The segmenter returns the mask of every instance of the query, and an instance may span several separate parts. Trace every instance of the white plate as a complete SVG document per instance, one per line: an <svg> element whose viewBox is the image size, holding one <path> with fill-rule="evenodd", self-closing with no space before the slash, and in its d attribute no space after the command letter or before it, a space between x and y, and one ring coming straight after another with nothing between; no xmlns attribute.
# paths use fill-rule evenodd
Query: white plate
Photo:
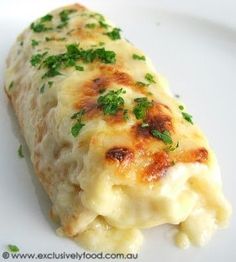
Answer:
<svg viewBox="0 0 236 262"><path fill-rule="evenodd" d="M84 4L105 14L122 28L125 36L137 46L144 50L152 59L158 70L168 78L173 92L180 95L182 100L188 105L189 110L207 135L211 144L215 150L221 167L225 193L236 210L236 198L234 194L236 183L235 152L236 116L235 104L236 100L236 4L235 0L215 1L206 0L194 1L183 0L175 1L168 0L151 1L143 0L129 1L125 0L101 1L91 1L81 0ZM15 244L20 247L21 252L84 252L70 240L59 238L55 233L56 225L52 223L48 217L50 203L48 198L34 175L27 150L19 131L14 115L1 87L0 98L0 193L1 209L0 232L0 245L1 251L5 251L7 243ZM236 261L235 241L236 221L233 216L229 229L217 232L210 243L205 248L191 248L185 251L177 249L173 244L167 227L145 230L145 242L137 261L169 261L184 261L218 262L225 261L230 262ZM4 63L8 51L18 33L34 19L63 4L71 3L71 1L61 0L47 1L49 0L34 1L0 0L0 79L2 88ZM17 147L22 143L26 157L21 160L17 154ZM55 261L45 259L42 261Z"/></svg>

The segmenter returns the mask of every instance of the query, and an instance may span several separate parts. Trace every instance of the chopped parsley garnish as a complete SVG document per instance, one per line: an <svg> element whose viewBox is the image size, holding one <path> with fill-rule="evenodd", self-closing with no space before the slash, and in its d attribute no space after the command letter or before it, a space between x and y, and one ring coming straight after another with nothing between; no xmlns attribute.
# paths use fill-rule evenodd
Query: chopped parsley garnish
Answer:
<svg viewBox="0 0 236 262"><path fill-rule="evenodd" d="M23 46L24 42L22 41L21 40L20 45Z"/></svg>
<svg viewBox="0 0 236 262"><path fill-rule="evenodd" d="M100 96L97 100L98 105L101 107L105 115L115 115L119 110L123 108L124 104L124 99L119 95L126 93L126 91L121 88L121 89L115 91L113 90L109 91L107 94Z"/></svg>
<svg viewBox="0 0 236 262"><path fill-rule="evenodd" d="M166 151L171 152L175 150L179 147L179 142L177 142L176 145L169 145L166 150Z"/></svg>
<svg viewBox="0 0 236 262"><path fill-rule="evenodd" d="M104 22L105 21L100 20L99 23L100 27L101 27L106 29L110 26Z"/></svg>
<svg viewBox="0 0 236 262"><path fill-rule="evenodd" d="M45 40L48 42L49 41L64 41L67 39L65 37L61 38L57 38L51 37L52 38L46 37L45 36Z"/></svg>
<svg viewBox="0 0 236 262"><path fill-rule="evenodd" d="M80 122L78 122L74 124L71 129L71 134L75 137L77 137L79 133L83 126L84 126L86 125Z"/></svg>
<svg viewBox="0 0 236 262"><path fill-rule="evenodd" d="M38 45L39 43L39 42L33 39L31 42L32 47L34 47Z"/></svg>
<svg viewBox="0 0 236 262"><path fill-rule="evenodd" d="M146 60L145 56L140 56L136 54L133 54L132 58L136 60L141 60L145 61Z"/></svg>
<svg viewBox="0 0 236 262"><path fill-rule="evenodd" d="M11 82L8 88L9 90L12 89L14 85L14 81L11 81Z"/></svg>
<svg viewBox="0 0 236 262"><path fill-rule="evenodd" d="M87 49L87 50L80 48L75 44L71 44L66 46L67 51L64 53L56 55L51 55L45 58L43 57L48 53L41 54L37 54L31 57L31 62L32 66L38 66L39 64L39 69L42 67L47 69L46 73L44 74L42 78L51 77L58 76L56 75L61 75L60 70L69 67L75 67L76 70L82 71L82 67L75 64L79 59L85 63L89 63L98 60L103 63L108 64L112 64L116 62L116 55L113 51L105 50L104 48L92 49Z"/></svg>
<svg viewBox="0 0 236 262"><path fill-rule="evenodd" d="M81 120L82 116L84 115L85 111L86 110L82 109L78 112L74 113L71 117L71 119Z"/></svg>
<svg viewBox="0 0 236 262"><path fill-rule="evenodd" d="M38 33L50 30L53 28L46 27L43 23L36 23L38 24L33 23L31 24L31 28L34 32Z"/></svg>
<svg viewBox="0 0 236 262"><path fill-rule="evenodd" d="M193 116L185 112L182 112L182 115L185 120L192 124L193 124L192 117Z"/></svg>
<svg viewBox="0 0 236 262"><path fill-rule="evenodd" d="M103 15L99 13L93 13L88 16L93 17L101 21L105 21L105 19Z"/></svg>
<svg viewBox="0 0 236 262"><path fill-rule="evenodd" d="M41 87L40 90L41 95L43 93L44 93L46 86L45 82ZM51 88L53 84L53 81L48 81L48 88Z"/></svg>
<svg viewBox="0 0 236 262"><path fill-rule="evenodd" d="M77 112L71 116L71 119L76 120L76 123L72 126L71 130L71 134L75 137L77 137L79 133L85 124L83 123L82 122L82 118L85 113L85 111L86 110L82 109L78 112Z"/></svg>
<svg viewBox="0 0 236 262"><path fill-rule="evenodd" d="M46 51L45 53L41 54L37 54L32 56L30 61L32 66L36 66L41 63L44 57L47 53Z"/></svg>
<svg viewBox="0 0 236 262"><path fill-rule="evenodd" d="M133 110L133 112L138 120L140 119L144 119L146 116L146 114L148 110L152 105L152 102L148 101L149 100L145 97L139 97L141 98L137 98L133 100L137 103Z"/></svg>
<svg viewBox="0 0 236 262"><path fill-rule="evenodd" d="M23 149L22 145L20 145L18 149L18 155L20 158L24 158Z"/></svg>
<svg viewBox="0 0 236 262"><path fill-rule="evenodd" d="M169 131L165 130L164 132L160 132L157 130L152 130L151 132L153 136L160 139L166 144L172 144L173 142L173 141L170 135Z"/></svg>
<svg viewBox="0 0 236 262"><path fill-rule="evenodd" d="M47 27L45 24L45 23L50 22L53 18L53 16L49 14L42 17L41 17L39 21L35 23L32 23L30 27L34 32L38 33L47 31L52 29L51 27Z"/></svg>
<svg viewBox="0 0 236 262"><path fill-rule="evenodd" d="M123 119L127 121L128 119L129 121L129 116L128 111L126 108L123 113Z"/></svg>
<svg viewBox="0 0 236 262"><path fill-rule="evenodd" d="M149 73L148 72L145 76L145 79L150 83L156 83L155 78L154 80L154 76Z"/></svg>
<svg viewBox="0 0 236 262"><path fill-rule="evenodd" d="M61 23L56 27L60 29L68 25L68 22L70 18L69 15L72 13L76 12L78 10L72 9L66 9L62 11L59 14L59 15L61 22Z"/></svg>
<svg viewBox="0 0 236 262"><path fill-rule="evenodd" d="M13 245L9 244L8 246L8 250L11 252L15 253L20 251L18 247L15 245Z"/></svg>
<svg viewBox="0 0 236 262"><path fill-rule="evenodd" d="M49 81L48 84L48 85L50 89L53 84L53 81Z"/></svg>
<svg viewBox="0 0 236 262"><path fill-rule="evenodd" d="M181 112L184 119L190 123L193 124L192 117L193 116L185 112L182 112ZM182 111L184 110L184 106L180 105L179 104L179 109Z"/></svg>
<svg viewBox="0 0 236 262"><path fill-rule="evenodd" d="M45 22L50 21L53 19L53 16L49 14L48 14L44 16L40 19L41 22Z"/></svg>
<svg viewBox="0 0 236 262"><path fill-rule="evenodd" d="M96 24L94 23L88 23L90 24L86 24L85 27L90 29L94 29L96 26Z"/></svg>
<svg viewBox="0 0 236 262"><path fill-rule="evenodd" d="M94 14L90 14L89 17L91 17L95 18L98 22L101 28L102 27L107 29L109 26L109 25L105 23L105 19L104 16L98 13L92 13Z"/></svg>
<svg viewBox="0 0 236 262"><path fill-rule="evenodd" d="M45 89L45 84L43 84L40 89L40 92L41 94L44 93Z"/></svg>
<svg viewBox="0 0 236 262"><path fill-rule="evenodd" d="M110 32L105 33L105 35L107 35L110 39L115 40L117 40L121 38L120 33L121 29L117 28L115 28Z"/></svg>
<svg viewBox="0 0 236 262"><path fill-rule="evenodd" d="M84 67L82 66L76 65L75 68L77 71L84 71Z"/></svg>

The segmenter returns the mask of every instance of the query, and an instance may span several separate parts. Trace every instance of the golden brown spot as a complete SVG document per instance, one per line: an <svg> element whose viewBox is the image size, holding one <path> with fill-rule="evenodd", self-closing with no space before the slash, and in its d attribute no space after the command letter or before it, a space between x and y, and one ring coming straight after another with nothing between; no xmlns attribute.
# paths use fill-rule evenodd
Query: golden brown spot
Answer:
<svg viewBox="0 0 236 262"><path fill-rule="evenodd" d="M114 147L110 149L106 152L106 159L109 160L120 162L127 161L129 161L134 158L132 157L134 156L133 151L126 147Z"/></svg>
<svg viewBox="0 0 236 262"><path fill-rule="evenodd" d="M101 110L97 106L97 99L101 92L108 88L108 87L112 86L112 83L116 83L122 85L120 84L127 86L132 85L132 78L126 73L115 70L111 67L107 67L102 67L101 66L102 70L101 74L96 77L92 80L86 82L83 86L78 89L82 90L82 94L78 96L77 101L74 106L75 106L76 110L85 109L86 113L86 117L91 118L98 115ZM119 111L115 116L105 116L106 120L112 123L119 123L124 121L123 116L123 112Z"/></svg>
<svg viewBox="0 0 236 262"><path fill-rule="evenodd" d="M123 122L124 120L124 118L123 111L121 110L117 112L116 115L108 115L104 116L104 118L108 123L109 124L119 124Z"/></svg>
<svg viewBox="0 0 236 262"><path fill-rule="evenodd" d="M113 82L114 82L121 85L128 86L133 86L133 81L131 77L131 76L124 72L116 71L111 75L110 81Z"/></svg>
<svg viewBox="0 0 236 262"><path fill-rule="evenodd" d="M151 132L153 130L157 130L160 132L169 131L174 131L173 127L172 120L170 113L170 109L166 106L162 104L158 103L155 103L148 111L145 120L143 121L149 125L146 127L142 127L142 124L140 123L137 124L132 127L133 133L135 138L138 139L136 138L142 139L140 138L147 139L152 138L153 136Z"/></svg>
<svg viewBox="0 0 236 262"><path fill-rule="evenodd" d="M134 88L139 90L138 91L142 93L136 86L134 81L130 75L124 72L120 71L114 66L100 65L100 72L97 76L83 84L82 86L78 88L78 95L75 94L76 98L76 102L75 102L74 106L76 110L85 109L86 113L86 117L91 118L99 116L99 112L102 113L100 108L98 108L97 103L98 96L102 94L101 90L102 91L108 89L112 89L112 84L115 83L121 85ZM120 111L114 116L104 116L105 120L106 120L112 124L119 123L123 122L124 120L122 111ZM167 120L165 118L162 122ZM147 93L144 90L143 93Z"/></svg>
<svg viewBox="0 0 236 262"><path fill-rule="evenodd" d="M160 132L168 131L172 131L173 130L172 119L170 115L170 111L168 107L167 106L160 103L155 103L148 111L147 115L146 120L145 122L149 124L149 129L150 131L154 129L158 130Z"/></svg>
<svg viewBox="0 0 236 262"><path fill-rule="evenodd" d="M206 148L202 147L197 149L187 151L176 157L178 162L183 162L187 163L192 162L198 162L203 163L207 161L208 159L208 152Z"/></svg>
<svg viewBox="0 0 236 262"><path fill-rule="evenodd" d="M146 167L142 175L142 181L147 182L155 182L159 180L160 178L164 176L168 167L171 166L171 162L168 155L165 151L161 151L163 152L158 152L154 154L152 158L153 162L151 164Z"/></svg>
<svg viewBox="0 0 236 262"><path fill-rule="evenodd" d="M89 31L85 29L85 25L81 23L77 24L75 26L76 29L70 32L70 35L73 36L77 37L81 40L79 41L92 40L97 38L96 33L98 33L97 29L96 31L92 30Z"/></svg>
<svg viewBox="0 0 236 262"><path fill-rule="evenodd" d="M101 76L96 78L91 81L89 81L82 86L84 87L82 87L84 95L89 96L95 96L99 94L99 93L107 88L109 84L109 80L105 77L103 76Z"/></svg>
<svg viewBox="0 0 236 262"><path fill-rule="evenodd" d="M147 95L148 92L149 91L144 88L141 88L136 85L137 80L133 79L132 76L127 73L120 70L119 71L119 66L113 66L101 65L100 67L101 75L106 76L109 80L110 84L113 83L126 86L132 88L132 89L141 93Z"/></svg>

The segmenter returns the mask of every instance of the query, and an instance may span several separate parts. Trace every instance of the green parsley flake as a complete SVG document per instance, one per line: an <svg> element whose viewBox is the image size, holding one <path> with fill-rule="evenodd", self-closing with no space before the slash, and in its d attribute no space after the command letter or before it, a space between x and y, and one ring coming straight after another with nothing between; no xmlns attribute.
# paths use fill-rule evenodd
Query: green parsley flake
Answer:
<svg viewBox="0 0 236 262"><path fill-rule="evenodd" d="M80 121L82 117L85 113L85 111L86 110L82 109L78 112L74 113L71 117L71 119L75 119L79 121L79 119Z"/></svg>
<svg viewBox="0 0 236 262"><path fill-rule="evenodd" d="M14 81L11 81L11 82L8 88L9 90L12 89L14 85Z"/></svg>
<svg viewBox="0 0 236 262"><path fill-rule="evenodd" d="M48 37L45 37L45 41L48 41L46 42L51 41L64 41L67 39L65 37L61 38L57 38L51 37L52 38Z"/></svg>
<svg viewBox="0 0 236 262"><path fill-rule="evenodd" d="M105 21L105 19L103 15L99 13L94 13L90 14L90 17L96 18L96 19L101 21Z"/></svg>
<svg viewBox="0 0 236 262"><path fill-rule="evenodd" d="M146 60L145 56L140 56L136 54L133 54L132 58L136 60L141 60L145 61Z"/></svg>
<svg viewBox="0 0 236 262"><path fill-rule="evenodd" d="M138 120L140 119L144 119L146 116L146 114L148 110L152 105L153 103L149 101L148 100L146 97L139 97L141 98L137 98L133 100L137 103L133 110L133 112Z"/></svg>
<svg viewBox="0 0 236 262"><path fill-rule="evenodd" d="M85 111L86 110L82 109L78 112L74 113L71 117L71 119L76 120L76 123L72 126L71 130L71 134L75 137L77 137L79 134L84 125L86 124L82 123L82 118L85 113Z"/></svg>
<svg viewBox="0 0 236 262"><path fill-rule="evenodd" d="M78 71L84 71L84 67L83 66L75 65L75 69Z"/></svg>
<svg viewBox="0 0 236 262"><path fill-rule="evenodd" d="M101 107L105 115L115 115L119 110L123 108L124 104L124 99L119 95L126 93L126 91L121 88L122 89L120 89L116 91L112 90L108 92L108 93L104 95L99 97L97 100L98 105Z"/></svg>
<svg viewBox="0 0 236 262"><path fill-rule="evenodd" d="M40 92L41 94L44 93L45 89L45 84L43 84L40 89Z"/></svg>
<svg viewBox="0 0 236 262"><path fill-rule="evenodd" d="M173 141L170 135L169 131L165 130L164 132L160 132L157 130L152 130L151 132L153 136L160 139L166 144L172 144L173 142Z"/></svg>
<svg viewBox="0 0 236 262"><path fill-rule="evenodd" d="M94 23L88 23L90 24L86 24L85 27L90 29L94 29L96 26L96 24Z"/></svg>
<svg viewBox="0 0 236 262"><path fill-rule="evenodd" d="M192 124L194 124L192 120L192 115L189 114L185 112L182 112L182 115L185 120Z"/></svg>
<svg viewBox="0 0 236 262"><path fill-rule="evenodd" d="M109 26L109 25L105 23L105 22L100 20L99 23L100 27L107 29Z"/></svg>
<svg viewBox="0 0 236 262"><path fill-rule="evenodd" d="M192 117L193 116L185 112L182 112L181 112L184 119L190 123L193 124ZM179 109L182 111L184 110L184 106L180 105L179 104Z"/></svg>
<svg viewBox="0 0 236 262"><path fill-rule="evenodd" d="M126 108L123 113L123 119L127 121L128 119L129 121L129 116L128 111Z"/></svg>
<svg viewBox="0 0 236 262"><path fill-rule="evenodd" d="M33 39L31 42L32 47L34 47L40 44L39 43L39 42Z"/></svg>
<svg viewBox="0 0 236 262"><path fill-rule="evenodd" d="M115 28L110 32L105 33L105 35L107 35L110 39L115 40L117 40L121 38L120 33L121 29L117 28Z"/></svg>
<svg viewBox="0 0 236 262"><path fill-rule="evenodd" d="M23 149L22 145L20 145L18 149L18 155L20 158L24 158Z"/></svg>
<svg viewBox="0 0 236 262"><path fill-rule="evenodd" d="M73 13L78 11L74 9L66 9L62 11L59 14L59 15L61 22L61 23L56 27L60 29L68 25L68 22L70 18L69 16L72 12Z"/></svg>
<svg viewBox="0 0 236 262"><path fill-rule="evenodd" d="M45 90L46 86L45 82L41 87L40 89L40 93L43 94ZM48 83L48 88L51 88L53 84L53 81L48 81L47 85Z"/></svg>
<svg viewBox="0 0 236 262"><path fill-rule="evenodd" d="M46 15L40 19L41 22L45 22L52 21L53 17L52 15L48 14Z"/></svg>
<svg viewBox="0 0 236 262"><path fill-rule="evenodd" d="M77 137L80 132L80 131L83 127L84 126L86 125L80 122L78 122L74 124L71 129L71 134L75 137Z"/></svg>
<svg viewBox="0 0 236 262"><path fill-rule="evenodd" d="M31 24L31 28L34 32L38 33L47 31L53 29L48 27L47 27L43 24L42 23L38 23L38 24L33 23Z"/></svg>
<svg viewBox="0 0 236 262"><path fill-rule="evenodd" d="M41 54L37 54L32 56L30 61L32 66L34 66L34 67L41 63L44 57L47 53L46 51L45 53Z"/></svg>
<svg viewBox="0 0 236 262"><path fill-rule="evenodd" d="M45 23L50 22L53 18L53 16L49 14L48 15L44 15L46 16L40 18L40 20L36 23L32 23L30 27L33 31L37 33L44 32L49 30L53 30L52 29L51 27L47 27L45 24Z"/></svg>
<svg viewBox="0 0 236 262"><path fill-rule="evenodd" d="M167 152L171 152L176 150L179 146L179 142L177 142L176 145L169 145L166 150Z"/></svg>
<svg viewBox="0 0 236 262"><path fill-rule="evenodd" d="M31 61L32 66L38 66L39 70L42 67L47 69L46 73L41 78L52 77L59 75L61 75L60 70L69 67L74 67L78 70L82 71L82 67L76 65L76 63L79 59L85 63L89 63L94 62L96 59L105 64L112 64L116 62L116 54L112 51L105 50L104 48L92 49L87 49L87 50L77 47L79 46L75 44L71 44L66 46L66 52L61 54L55 55L51 55L45 58L44 58L47 53L41 54L37 54L32 56Z"/></svg>
<svg viewBox="0 0 236 262"><path fill-rule="evenodd" d="M53 84L53 81L49 81L48 84L49 88L51 88Z"/></svg>
<svg viewBox="0 0 236 262"><path fill-rule="evenodd" d="M154 81L154 76L149 73L148 72L145 76L145 79L150 83L156 83L155 79Z"/></svg>
<svg viewBox="0 0 236 262"><path fill-rule="evenodd" d="M15 245L13 245L9 244L8 246L8 250L11 252L15 253L20 251L18 247Z"/></svg>

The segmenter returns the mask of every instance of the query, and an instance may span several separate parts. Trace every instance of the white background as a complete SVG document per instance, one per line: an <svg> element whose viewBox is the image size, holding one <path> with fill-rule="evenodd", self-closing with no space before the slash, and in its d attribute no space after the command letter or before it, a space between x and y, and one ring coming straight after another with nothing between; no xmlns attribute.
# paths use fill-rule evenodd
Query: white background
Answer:
<svg viewBox="0 0 236 262"><path fill-rule="evenodd" d="M222 172L225 193L236 211L236 166L236 145L235 141L236 131L236 20L236 1L230 0L197 0L165 0L154 1L142 0L129 1L121 0L80 0L83 4L106 15L123 30L124 35L137 46L144 50L152 59L158 71L169 79L170 87L173 92L179 94L198 123L207 135L212 146L216 152ZM4 62L8 51L17 35L34 19L61 5L71 3L75 1L51 0L30 1L24 0L0 0L0 153L0 261L2 261L1 254L9 243L14 244L20 247L21 252L83 252L80 248L71 241L57 237L55 232L56 225L51 222L48 216L50 202L33 173L27 150L19 131L16 120L3 91L3 80ZM236 261L236 250L234 246L236 242L236 221L233 215L230 227L226 230L217 233L207 247L201 248L191 248L185 251L179 250L173 245L168 227L145 230L145 242L138 261L156 262L171 261L230 262ZM17 157L17 148L22 142L26 156L23 160Z"/></svg>

